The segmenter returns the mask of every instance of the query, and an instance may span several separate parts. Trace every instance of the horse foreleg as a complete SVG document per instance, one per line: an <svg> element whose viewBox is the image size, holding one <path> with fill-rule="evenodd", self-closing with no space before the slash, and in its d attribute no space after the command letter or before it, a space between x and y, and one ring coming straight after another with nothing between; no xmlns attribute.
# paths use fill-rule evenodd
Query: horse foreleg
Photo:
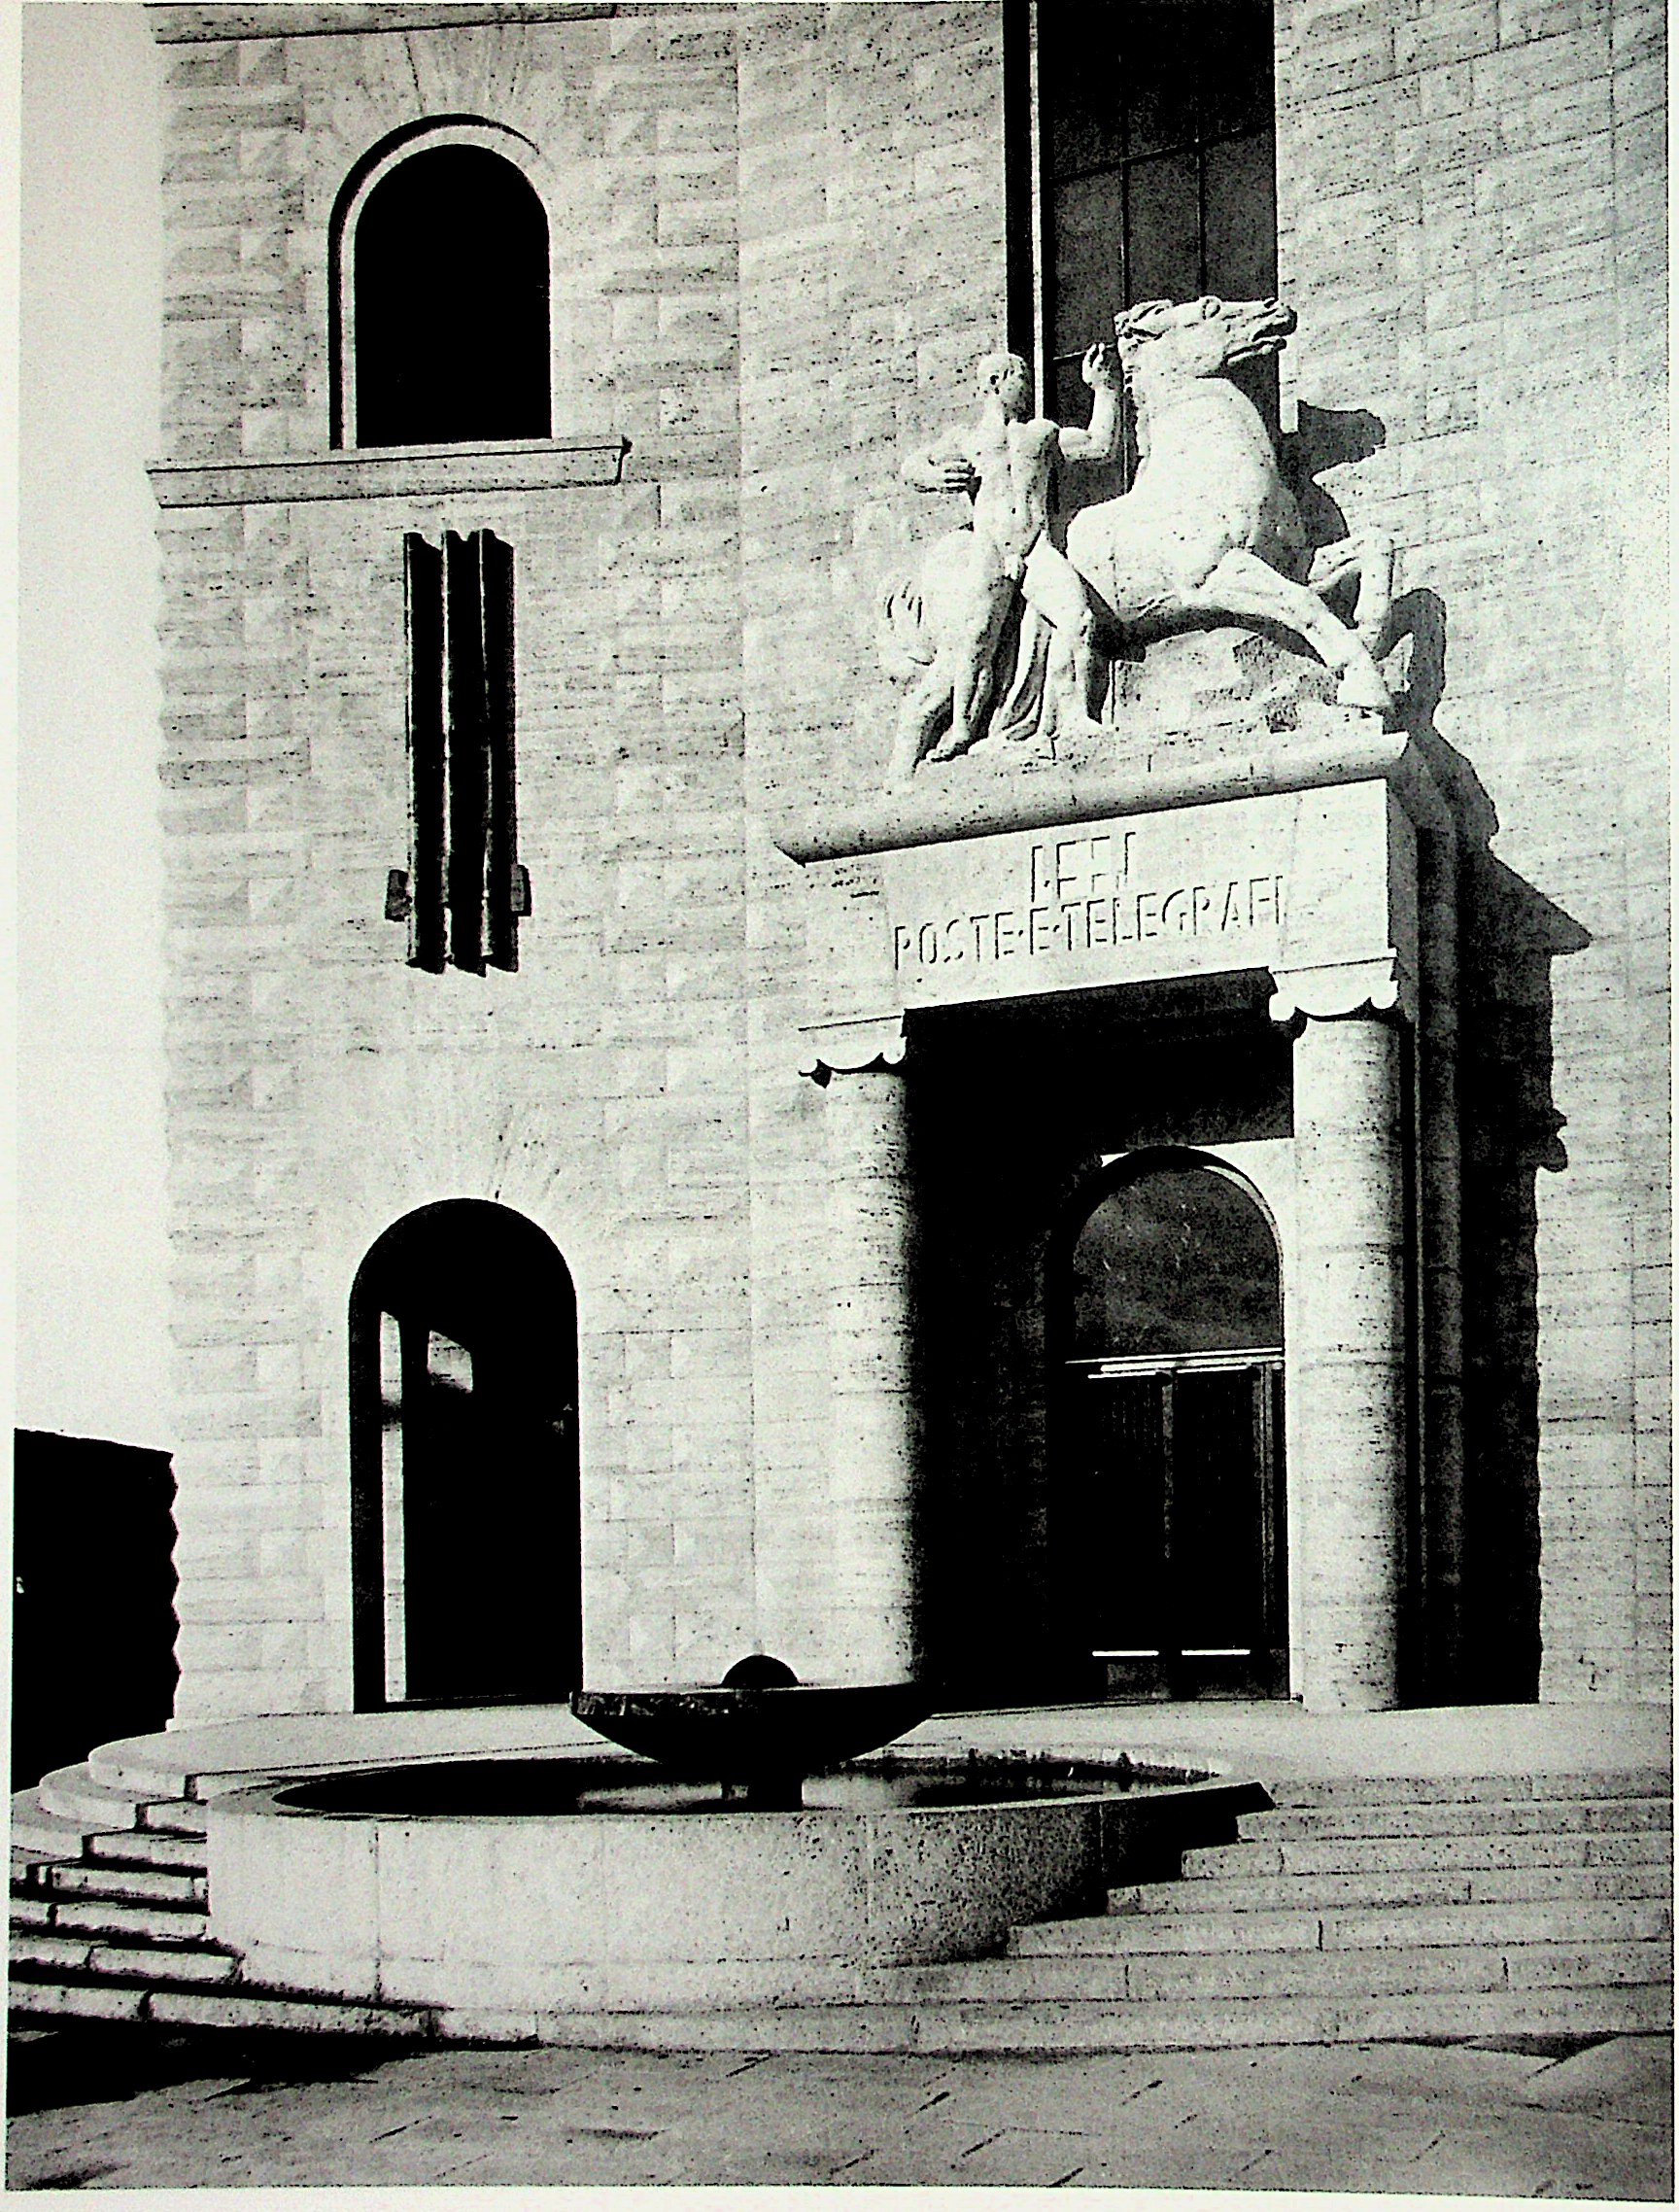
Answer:
<svg viewBox="0 0 1679 2212"><path fill-rule="evenodd" d="M1350 576L1356 576L1358 585L1353 624L1373 658L1382 652L1390 616L1396 553L1393 538L1383 533L1369 533L1318 549L1305 582L1313 593L1324 599Z"/></svg>
<svg viewBox="0 0 1679 2212"><path fill-rule="evenodd" d="M1368 533L1360 540L1359 586L1353 613L1355 630L1374 659L1379 657L1388 642L1388 633L1391 615L1397 548L1391 536L1384 533Z"/></svg>
<svg viewBox="0 0 1679 2212"><path fill-rule="evenodd" d="M1337 619L1311 588L1287 578L1251 553L1238 548L1224 555L1199 588L1186 595L1185 605L1203 613L1227 615L1240 622L1271 622L1295 632L1339 677L1338 703L1384 713L1391 709L1392 701L1364 639Z"/></svg>

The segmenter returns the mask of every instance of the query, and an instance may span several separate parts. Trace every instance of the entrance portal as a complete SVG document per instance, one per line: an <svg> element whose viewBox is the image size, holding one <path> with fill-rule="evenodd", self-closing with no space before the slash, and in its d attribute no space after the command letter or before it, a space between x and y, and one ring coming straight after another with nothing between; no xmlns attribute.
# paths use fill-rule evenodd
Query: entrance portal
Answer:
<svg viewBox="0 0 1679 2212"><path fill-rule="evenodd" d="M1063 1307L1066 1328L1054 1529L1063 1587L1074 1597L1077 1660L1112 1694L1144 1698L1287 1695L1283 1457L1283 1328L1278 1245L1265 1211L1235 1172L1194 1153L1136 1154L1111 1172L1073 1238Z"/></svg>
<svg viewBox="0 0 1679 2212"><path fill-rule="evenodd" d="M576 1331L573 1288L561 1254L542 1231L516 1212L482 1200L452 1200L426 1207L397 1223L373 1245L356 1278L350 1308L354 1628L356 1705L560 1699L581 1684Z"/></svg>

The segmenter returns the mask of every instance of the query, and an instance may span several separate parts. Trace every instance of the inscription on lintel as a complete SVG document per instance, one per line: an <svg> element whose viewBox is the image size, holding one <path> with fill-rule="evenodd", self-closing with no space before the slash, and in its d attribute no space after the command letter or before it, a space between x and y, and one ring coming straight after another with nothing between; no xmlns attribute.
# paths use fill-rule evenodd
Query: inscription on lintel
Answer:
<svg viewBox="0 0 1679 2212"><path fill-rule="evenodd" d="M1366 785L1302 795L1279 794L1053 831L1019 832L881 855L892 984L903 1005L935 1004L1130 981L1380 954L1390 940L1388 827L1385 791Z"/></svg>

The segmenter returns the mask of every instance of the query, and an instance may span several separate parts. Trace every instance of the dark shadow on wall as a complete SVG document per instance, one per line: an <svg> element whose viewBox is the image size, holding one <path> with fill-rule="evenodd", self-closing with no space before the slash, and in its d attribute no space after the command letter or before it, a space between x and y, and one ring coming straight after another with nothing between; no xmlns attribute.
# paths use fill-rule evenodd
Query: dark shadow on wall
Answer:
<svg viewBox="0 0 1679 2212"><path fill-rule="evenodd" d="M1349 536L1348 518L1330 494L1316 478L1329 468L1363 461L1387 444L1387 427L1381 418L1365 409L1323 409L1302 401L1298 408L1297 429L1281 437L1279 456L1282 472L1296 501L1311 543L1315 548L1337 542Z"/></svg>
<svg viewBox="0 0 1679 2212"><path fill-rule="evenodd" d="M1491 801L1467 760L1434 728L1434 715L1447 688L1447 614L1438 594L1417 589L1394 601L1387 671L1396 689L1398 716L1455 814L1458 832L1458 1093L1462 1190L1464 1477L1459 1599L1456 1633L1435 1646L1425 1695L1443 1702L1526 1702L1538 1696L1540 1660L1538 1175L1567 1170L1561 1117L1553 1098L1553 961L1588 948L1590 933L1489 850L1499 822Z"/></svg>
<svg viewBox="0 0 1679 2212"><path fill-rule="evenodd" d="M161 1730L171 1716L177 1679L173 1505L175 1487L168 1454L107 1441L18 1430L14 1442L14 1577L11 1769L13 1789L30 1786L54 1768L79 1762L95 1746L120 1737Z"/></svg>

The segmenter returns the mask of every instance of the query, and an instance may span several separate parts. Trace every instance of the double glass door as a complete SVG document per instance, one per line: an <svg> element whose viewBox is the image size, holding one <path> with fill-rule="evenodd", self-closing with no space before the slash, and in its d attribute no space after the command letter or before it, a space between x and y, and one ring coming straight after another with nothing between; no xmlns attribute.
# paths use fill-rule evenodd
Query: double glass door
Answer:
<svg viewBox="0 0 1679 2212"><path fill-rule="evenodd" d="M1234 1169L1205 1155L1164 1150L1115 1161L1073 1235L1060 1372L1060 1426L1054 1503L1061 1582L1069 1603L1065 1631L1078 1676L1097 1689L1123 1698L1287 1695L1281 1266L1275 1232L1251 1187Z"/></svg>
<svg viewBox="0 0 1679 2212"><path fill-rule="evenodd" d="M1082 1503L1079 1558L1085 1647L1110 1694L1170 1698L1215 1695L1265 1697L1286 1693L1286 1637L1284 1603L1280 1355L1232 1354L1070 1364L1067 1380Z"/></svg>

